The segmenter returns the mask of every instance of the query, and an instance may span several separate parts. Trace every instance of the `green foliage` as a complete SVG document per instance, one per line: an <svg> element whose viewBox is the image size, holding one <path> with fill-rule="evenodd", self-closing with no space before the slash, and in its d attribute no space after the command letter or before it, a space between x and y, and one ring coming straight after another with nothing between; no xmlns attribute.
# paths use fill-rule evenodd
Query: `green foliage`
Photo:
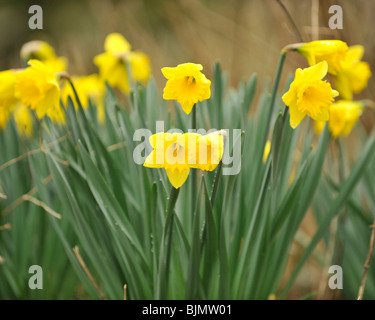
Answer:
<svg viewBox="0 0 375 320"><path fill-rule="evenodd" d="M29 153L0 171L0 192L6 195L8 199L0 199L0 225L11 223L11 230L0 230L0 254L5 260L0 266L1 291L0 298L45 299L102 298L99 292L82 267L72 249L77 245L88 270L107 299L123 299L123 284L127 284L128 299L267 299L269 295L281 293L285 297L299 271L321 239L327 239L332 220L345 207L348 212L345 224L344 294L353 299L358 288L368 247L371 217L360 195L365 194L371 208L375 208L374 165L374 137L361 136L365 145L345 180L339 184L334 182L332 170L323 170L334 164L324 164L331 140L327 127L317 142L307 124L294 130L289 125L289 115L277 94L278 79L270 96L267 82L256 99L257 77L254 73L248 81L241 82L236 90L227 88L225 76L217 63L214 68L212 99L197 104L197 128L229 129L230 136L226 144L227 152L241 145L242 161L238 175L223 175L222 171L227 165L220 164L215 171L198 174L196 180L189 178L178 192L171 187L164 170L146 168L133 162L133 151L140 141L132 141L137 128L147 128L154 132L156 120L165 120L165 130L178 127L186 132L191 120L178 106L170 110L160 98L153 80L146 87L135 86L125 106L118 102L111 88L107 86L106 109L106 123L102 127L96 122L95 107L84 110L70 98L66 107L67 125L59 128L48 121L40 124L39 136L29 142L19 138L12 123L0 136L0 165L25 153ZM316 212L318 231L306 249L286 287L281 286L292 242L311 204ZM43 290L28 290L28 267L33 264L42 265L45 274ZM10 211L9 206L31 190L34 198L61 215L61 220L48 213L44 208L29 201L22 201ZM271 152L266 163L262 161L265 144L270 136L272 140ZM368 282L364 298L375 298L374 280ZM233 142L232 129L242 129L242 134ZM369 277L375 279L372 270Z"/></svg>

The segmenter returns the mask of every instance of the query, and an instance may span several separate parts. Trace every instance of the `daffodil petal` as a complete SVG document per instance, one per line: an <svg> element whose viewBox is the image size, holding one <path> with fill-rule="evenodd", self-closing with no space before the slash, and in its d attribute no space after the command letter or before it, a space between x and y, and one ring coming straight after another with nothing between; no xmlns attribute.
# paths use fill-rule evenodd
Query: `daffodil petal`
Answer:
<svg viewBox="0 0 375 320"><path fill-rule="evenodd" d="M306 115L306 114L300 111L295 104L292 104L289 106L290 110L290 126L294 129L297 127L304 118Z"/></svg>
<svg viewBox="0 0 375 320"><path fill-rule="evenodd" d="M104 47L106 52L110 52L114 55L118 55L123 54L131 50L131 46L127 40L119 33L111 33L106 37Z"/></svg>
<svg viewBox="0 0 375 320"><path fill-rule="evenodd" d="M188 177L190 171L189 167L181 172L176 170L177 171L167 170L169 169L166 170L168 178L173 187L177 189L181 187L186 181Z"/></svg>

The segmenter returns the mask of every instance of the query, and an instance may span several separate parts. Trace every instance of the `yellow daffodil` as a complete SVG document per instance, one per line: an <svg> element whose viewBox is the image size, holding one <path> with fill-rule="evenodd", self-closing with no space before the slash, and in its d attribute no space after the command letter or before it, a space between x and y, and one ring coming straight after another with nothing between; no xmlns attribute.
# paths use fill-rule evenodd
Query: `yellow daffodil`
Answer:
<svg viewBox="0 0 375 320"><path fill-rule="evenodd" d="M52 46L50 46L47 42L41 41L31 41L24 44L21 49L20 53L22 60L26 62L31 59L35 59L43 62L43 64L54 72L62 72L67 70L67 59L64 57L57 57L54 50Z"/></svg>
<svg viewBox="0 0 375 320"><path fill-rule="evenodd" d="M72 80L83 108L87 108L89 105L89 100L97 106L98 120L102 125L105 121L104 99L105 95L105 85L102 79L96 74L86 76L78 77L73 77ZM67 105L68 97L69 96L76 102L75 104L76 108L78 105L73 91L70 83L66 82L63 88L62 87L61 97L64 104Z"/></svg>
<svg viewBox="0 0 375 320"><path fill-rule="evenodd" d="M215 169L218 164L221 160L223 153L223 139L220 132L212 133L204 136L194 133L187 133L183 134L177 133L165 133L161 132L151 136L149 141L153 149L144 162L144 167L157 168L165 168L170 182L176 189L182 186L185 182L189 174L191 168L197 168L203 170L211 171Z"/></svg>
<svg viewBox="0 0 375 320"><path fill-rule="evenodd" d="M318 41L314 41L303 44L296 49L299 53L305 56L310 66L312 66L322 61L326 61L328 64L328 73L335 75L341 70L341 63L345 58L348 48L347 44L345 42L338 40L322 40Z"/></svg>
<svg viewBox="0 0 375 320"><path fill-rule="evenodd" d="M326 60L319 63L311 67L303 69L296 69L295 78L290 87L289 91L283 95L282 99L289 108L290 112L290 124L293 129L297 127L304 117L307 115L316 120L327 121L329 118L329 109L338 93L337 91L332 89L330 83L322 80L326 75L328 67Z"/></svg>
<svg viewBox="0 0 375 320"><path fill-rule="evenodd" d="M346 100L340 100L337 102L332 104L330 108L330 115L328 123L328 127L333 138L344 137L348 135L352 130L362 113L363 109L363 105L358 102ZM324 121L315 121L314 124L315 131L320 134L324 127L325 123Z"/></svg>
<svg viewBox="0 0 375 320"><path fill-rule="evenodd" d="M161 70L163 74L168 80L164 89L163 98L166 100L177 100L181 105L185 113L189 114L196 102L211 98L211 93L210 89L211 81L207 79L201 71L203 68L201 64L185 63L173 68L169 67L162 68Z"/></svg>
<svg viewBox="0 0 375 320"><path fill-rule="evenodd" d="M269 140L267 140L264 150L263 157L263 163L266 163L267 160L271 149L271 141Z"/></svg>
<svg viewBox="0 0 375 320"><path fill-rule="evenodd" d="M334 139L340 136L346 137L351 132L354 126L362 113L363 107L362 103L352 101L340 100L332 105L330 109L330 118L328 123L329 129Z"/></svg>
<svg viewBox="0 0 375 320"><path fill-rule="evenodd" d="M150 78L151 72L151 66L149 58L145 53L138 51L132 51L128 57L130 64L130 66L134 80L146 84Z"/></svg>
<svg viewBox="0 0 375 320"><path fill-rule="evenodd" d="M44 116L50 108L58 108L59 104L60 90L57 77L53 71L48 68L41 62L37 60L31 60L27 63L31 66L16 74L15 93L16 97L21 101L23 105L27 106L36 111L37 116L40 120Z"/></svg>
<svg viewBox="0 0 375 320"><path fill-rule="evenodd" d="M15 78L16 80L15 72L11 70L8 70L0 72L0 129L5 129L6 125L15 106L17 101L15 97Z"/></svg>
<svg viewBox="0 0 375 320"><path fill-rule="evenodd" d="M19 105L15 108L13 116L14 118L17 130L20 136L28 138L32 136L33 130L33 128L32 121L33 123L31 111L26 107L20 104L17 104Z"/></svg>
<svg viewBox="0 0 375 320"><path fill-rule="evenodd" d="M342 67L335 78L334 81L335 88L339 91L340 95L343 99L352 100L353 96L353 93L358 93L362 91L367 86L368 80L371 76L370 68L368 63L361 61L364 53L364 47L360 45L352 46L349 49L345 59L341 64Z"/></svg>
<svg viewBox="0 0 375 320"><path fill-rule="evenodd" d="M107 36L104 44L105 52L96 56L93 61L99 69L100 76L107 81L110 86L117 87L125 93L128 94L130 89L128 76L130 75L134 81L138 82L145 83L150 79L151 72L150 62L146 54L136 51L135 52L131 51L131 46L127 40L119 33L112 33Z"/></svg>

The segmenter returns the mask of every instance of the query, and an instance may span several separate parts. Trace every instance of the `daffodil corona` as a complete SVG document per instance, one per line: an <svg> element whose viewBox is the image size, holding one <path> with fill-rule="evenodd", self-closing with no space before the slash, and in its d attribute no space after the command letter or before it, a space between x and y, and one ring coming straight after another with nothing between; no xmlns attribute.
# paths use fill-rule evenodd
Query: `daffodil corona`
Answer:
<svg viewBox="0 0 375 320"><path fill-rule="evenodd" d="M162 68L161 70L163 74L168 80L164 89L163 98L166 100L177 100L181 105L185 113L189 114L196 102L205 100L210 98L211 94L210 88L211 84L211 81L207 79L202 72L203 68L201 64L185 63L173 68L169 67Z"/></svg>
<svg viewBox="0 0 375 320"><path fill-rule="evenodd" d="M223 153L224 142L220 131L203 136L195 133L162 133L155 134L150 137L149 141L153 149L144 162L144 167L157 168L165 168L168 178L173 187L177 189L183 185L188 177L191 168L201 169L202 170L211 171L215 169L221 160Z"/></svg>
<svg viewBox="0 0 375 320"><path fill-rule="evenodd" d="M283 95L282 99L289 108L290 112L290 124L293 129L296 128L306 115L310 116L313 120L327 121L329 118L329 109L338 93L337 91L332 89L330 83L322 80L327 74L328 65L326 61L323 61L311 67L303 69L296 69L295 78L290 87L289 91Z"/></svg>

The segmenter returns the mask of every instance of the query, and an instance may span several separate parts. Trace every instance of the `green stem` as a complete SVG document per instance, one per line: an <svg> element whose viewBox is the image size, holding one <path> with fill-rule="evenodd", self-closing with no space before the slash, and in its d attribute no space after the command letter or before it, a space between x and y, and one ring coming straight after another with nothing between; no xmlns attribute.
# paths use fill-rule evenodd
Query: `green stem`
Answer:
<svg viewBox="0 0 375 320"><path fill-rule="evenodd" d="M169 199L168 210L167 208L166 226L165 226L168 231L167 253L166 256L166 289L168 289L169 273L170 268L171 252L173 234L174 214L174 210L175 206L179 193L179 189L172 187Z"/></svg>
<svg viewBox="0 0 375 320"><path fill-rule="evenodd" d="M334 252L332 259L332 264L341 265L342 263L344 252L344 244L343 242L345 238L344 231L344 226L346 218L346 207L344 204L342 211L338 215L337 227L335 243ZM343 149L341 144L342 142L339 137L336 141L338 148L339 152L338 159L339 183L341 185L345 182L344 168Z"/></svg>
<svg viewBox="0 0 375 320"><path fill-rule="evenodd" d="M220 161L216 174L213 188L211 198L211 204L212 208L214 207L214 203L216 198L217 193L220 179L222 172L222 161Z"/></svg>
<svg viewBox="0 0 375 320"><path fill-rule="evenodd" d="M191 178L191 194L192 204L191 202L192 208L192 212L191 216L193 217L196 209L196 198L197 178L197 174L196 170L191 170L191 174L190 172ZM196 119L196 103L193 107L192 112L192 119L191 130L195 130L195 132L197 128Z"/></svg>
<svg viewBox="0 0 375 320"><path fill-rule="evenodd" d="M282 50L280 54L279 60L276 72L275 79L272 90L271 96L270 107L267 124L265 127L265 131L263 145L263 147L266 143L267 138L267 134L269 130L273 109L275 104L276 98L281 76L283 67L285 60L287 51L283 50Z"/></svg>
<svg viewBox="0 0 375 320"><path fill-rule="evenodd" d="M191 129L195 130L197 129L196 118L196 105L195 103L192 109L192 127Z"/></svg>
<svg viewBox="0 0 375 320"><path fill-rule="evenodd" d="M71 79L70 78L66 78L70 85L74 94L75 98L79 108L83 109L83 107L77 92L75 87Z"/></svg>
<svg viewBox="0 0 375 320"><path fill-rule="evenodd" d="M275 79L272 91L271 102L271 109L273 109L275 102L278 88L280 81L281 76L286 56L287 51L283 51L285 50L281 51L277 68Z"/></svg>

